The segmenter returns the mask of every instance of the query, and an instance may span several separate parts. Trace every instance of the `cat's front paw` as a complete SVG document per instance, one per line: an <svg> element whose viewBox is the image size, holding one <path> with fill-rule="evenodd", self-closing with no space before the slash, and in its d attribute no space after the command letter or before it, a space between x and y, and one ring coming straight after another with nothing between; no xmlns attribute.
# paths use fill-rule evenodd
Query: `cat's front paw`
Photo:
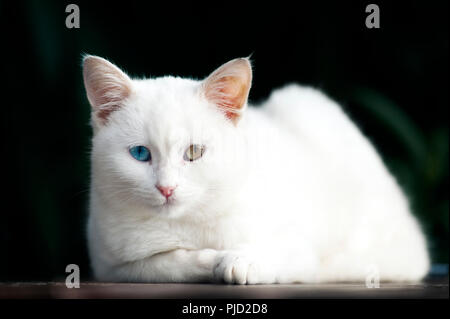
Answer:
<svg viewBox="0 0 450 319"><path fill-rule="evenodd" d="M231 284L247 284L270 283L274 282L274 278L269 278L266 276L262 276L260 265L256 262L251 260L243 255L236 253L228 252L220 255L217 260L216 264L213 271L215 280L219 282L225 282Z"/></svg>

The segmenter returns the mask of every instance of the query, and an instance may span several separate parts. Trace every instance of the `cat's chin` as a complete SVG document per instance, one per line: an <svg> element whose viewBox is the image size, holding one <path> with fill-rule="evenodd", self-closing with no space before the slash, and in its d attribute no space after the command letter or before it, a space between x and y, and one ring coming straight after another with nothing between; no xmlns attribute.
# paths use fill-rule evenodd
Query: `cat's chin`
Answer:
<svg viewBox="0 0 450 319"><path fill-rule="evenodd" d="M178 201L173 199L170 199L160 203L153 203L152 208L153 211L160 214L169 214L171 215L178 211L179 211L180 206Z"/></svg>
<svg viewBox="0 0 450 319"><path fill-rule="evenodd" d="M157 208L155 213L160 216L164 216L170 218L176 218L182 215L185 210L179 205L175 203L166 203L163 205L161 205Z"/></svg>

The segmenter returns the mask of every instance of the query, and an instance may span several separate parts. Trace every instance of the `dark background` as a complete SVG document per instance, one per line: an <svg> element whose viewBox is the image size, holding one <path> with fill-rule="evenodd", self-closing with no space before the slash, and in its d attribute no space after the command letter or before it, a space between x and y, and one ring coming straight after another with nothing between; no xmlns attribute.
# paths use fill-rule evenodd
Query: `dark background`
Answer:
<svg viewBox="0 0 450 319"><path fill-rule="evenodd" d="M448 1L296 1L296 6L265 1L252 5L228 1L216 5L202 4L143 1L106 2L76 1L81 10L81 29L67 29L65 25L67 1L1 1L0 5L2 98L1 103L3 148L2 199L0 222L0 281L49 280L64 277L66 264L74 263L80 265L82 278L88 279L90 275L85 236L89 180L90 110L84 91L81 73L81 57L84 52L106 57L134 76L180 75L202 78L224 62L237 57L252 55L254 79L250 100L257 103L267 97L272 89L293 81L321 88L340 103L377 147L388 165L410 197L415 215L419 218L428 237L433 263L448 263L449 204L448 199L448 58ZM365 7L373 2L381 7L381 29L367 29Z"/></svg>

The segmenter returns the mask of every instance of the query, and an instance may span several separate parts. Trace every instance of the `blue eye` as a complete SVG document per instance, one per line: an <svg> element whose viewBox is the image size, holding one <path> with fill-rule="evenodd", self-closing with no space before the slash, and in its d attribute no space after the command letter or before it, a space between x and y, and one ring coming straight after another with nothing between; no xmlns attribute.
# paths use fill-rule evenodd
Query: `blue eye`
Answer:
<svg viewBox="0 0 450 319"><path fill-rule="evenodd" d="M134 146L129 149L130 154L136 159L136 160L145 162L151 160L151 155L149 149L143 146Z"/></svg>

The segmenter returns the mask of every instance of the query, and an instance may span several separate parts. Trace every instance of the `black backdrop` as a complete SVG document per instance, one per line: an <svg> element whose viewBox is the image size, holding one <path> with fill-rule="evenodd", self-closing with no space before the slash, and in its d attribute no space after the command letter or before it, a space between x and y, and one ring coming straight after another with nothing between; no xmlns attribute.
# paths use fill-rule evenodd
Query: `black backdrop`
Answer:
<svg viewBox="0 0 450 319"><path fill-rule="evenodd" d="M381 29L367 29L365 25L367 1L298 1L291 5L263 1L253 5L230 1L213 4L142 1L109 2L75 1L80 7L81 29L67 29L65 25L67 1L4 1L0 3L2 83L3 186L0 231L0 280L49 280L63 277L66 264L80 264L82 278L90 277L84 230L88 197L89 173L88 155L90 146L89 109L81 79L81 57L84 52L106 57L134 76L159 76L168 74L201 78L223 63L233 58L252 54L255 78L249 100L257 102L267 97L272 89L293 81L318 87L343 104L344 108L373 142L410 197L415 213L420 219L428 236L434 262L448 262L448 1L373 1L380 6Z"/></svg>

